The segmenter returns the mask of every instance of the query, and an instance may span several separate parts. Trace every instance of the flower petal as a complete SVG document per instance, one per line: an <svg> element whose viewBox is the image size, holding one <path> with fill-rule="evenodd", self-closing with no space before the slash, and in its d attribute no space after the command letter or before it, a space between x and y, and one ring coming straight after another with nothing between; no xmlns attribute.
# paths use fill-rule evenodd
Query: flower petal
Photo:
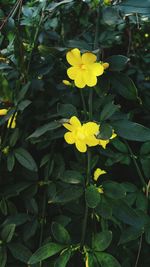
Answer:
<svg viewBox="0 0 150 267"><path fill-rule="evenodd" d="M105 140L99 139L99 145L103 147L105 149L107 144L109 143L109 140Z"/></svg>
<svg viewBox="0 0 150 267"><path fill-rule="evenodd" d="M97 58L96 55L92 54L94 53L87 52L82 55L82 60L83 64L91 64L95 62Z"/></svg>
<svg viewBox="0 0 150 267"><path fill-rule="evenodd" d="M79 70L77 75L75 79L75 85L79 88L84 88L86 86L86 82L84 78L84 73L87 71L83 70Z"/></svg>
<svg viewBox="0 0 150 267"><path fill-rule="evenodd" d="M95 86L97 84L97 80L96 76L92 74L93 73L89 71L85 71L84 74L84 80L87 86L88 85L90 87Z"/></svg>
<svg viewBox="0 0 150 267"><path fill-rule="evenodd" d="M70 119L70 121L69 121L72 126L77 127L81 127L81 124L79 120L76 116L72 116Z"/></svg>
<svg viewBox="0 0 150 267"><path fill-rule="evenodd" d="M74 80L78 74L79 70L79 68L77 67L71 67L67 69L67 74L70 79Z"/></svg>
<svg viewBox="0 0 150 267"><path fill-rule="evenodd" d="M94 177L93 178L96 182L98 180L99 176L103 175L101 174L106 174L106 171L99 168L97 168L94 173Z"/></svg>
<svg viewBox="0 0 150 267"><path fill-rule="evenodd" d="M75 143L76 148L82 153L86 152L87 151L87 147L85 143L83 141L77 140Z"/></svg>
<svg viewBox="0 0 150 267"><path fill-rule="evenodd" d="M76 49L73 49L66 54L66 58L69 64L73 66L76 66L82 64L81 56L80 51L78 48L74 48Z"/></svg>
<svg viewBox="0 0 150 267"><path fill-rule="evenodd" d="M98 76L102 75L104 72L104 68L102 64L100 63L94 63L95 64L91 64L89 67L88 65L89 70L94 74L92 75Z"/></svg>
<svg viewBox="0 0 150 267"><path fill-rule="evenodd" d="M94 146L98 145L99 144L99 140L97 139L96 138L94 135L92 136L88 136L85 140L87 145L91 147Z"/></svg>
<svg viewBox="0 0 150 267"><path fill-rule="evenodd" d="M73 126L68 123L64 123L63 125L67 130L72 131L73 131Z"/></svg>
<svg viewBox="0 0 150 267"><path fill-rule="evenodd" d="M64 136L65 141L69 144L74 144L75 142L75 138L73 133L71 132L67 132Z"/></svg>
<svg viewBox="0 0 150 267"><path fill-rule="evenodd" d="M93 135L96 134L94 135L98 134L99 130L99 125L97 123L93 122L88 122L84 124L83 125L84 130L87 135Z"/></svg>

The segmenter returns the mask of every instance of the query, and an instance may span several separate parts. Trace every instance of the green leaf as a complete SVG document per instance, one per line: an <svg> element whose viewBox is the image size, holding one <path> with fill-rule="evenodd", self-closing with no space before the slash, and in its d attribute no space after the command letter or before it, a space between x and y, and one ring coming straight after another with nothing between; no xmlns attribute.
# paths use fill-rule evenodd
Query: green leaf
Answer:
<svg viewBox="0 0 150 267"><path fill-rule="evenodd" d="M15 159L14 154L10 152L7 157L7 168L10 173L13 169L15 164Z"/></svg>
<svg viewBox="0 0 150 267"><path fill-rule="evenodd" d="M101 265L103 267L121 267L120 263L110 254L102 252L98 252L100 253L95 253L96 257L98 261Z"/></svg>
<svg viewBox="0 0 150 267"><path fill-rule="evenodd" d="M3 222L3 226L11 224L15 224L17 226L24 224L25 222L29 220L29 215L25 213L17 213L19 214L12 215L7 217L5 221Z"/></svg>
<svg viewBox="0 0 150 267"><path fill-rule="evenodd" d="M150 11L150 4L149 0L145 0L143 3L143 1L133 0L123 0L120 5L117 5L120 10L129 15L129 14L133 14L138 13L144 15L149 15Z"/></svg>
<svg viewBox="0 0 150 267"><path fill-rule="evenodd" d="M137 97L137 89L133 81L125 74L120 73L116 74L114 73L111 77L111 79L112 85L116 92L125 98L129 100L133 100L137 99L138 95Z"/></svg>
<svg viewBox="0 0 150 267"><path fill-rule="evenodd" d="M124 188L119 183L111 181L106 181L108 182L104 182L103 185L104 191L106 196L107 196L113 199L121 199L125 197L126 196L126 192Z"/></svg>
<svg viewBox="0 0 150 267"><path fill-rule="evenodd" d="M62 251L62 252L56 261L54 267L61 267L59 266L63 267L67 267L66 266L71 256L71 250L67 250L69 249Z"/></svg>
<svg viewBox="0 0 150 267"><path fill-rule="evenodd" d="M9 249L14 258L15 258L21 261L22 262L27 263L32 254L30 250L26 247L20 243L9 243L8 246Z"/></svg>
<svg viewBox="0 0 150 267"><path fill-rule="evenodd" d="M2 240L3 240L7 243L9 243L11 240L14 234L16 226L15 224L9 224L5 226L4 227L1 233Z"/></svg>
<svg viewBox="0 0 150 267"><path fill-rule="evenodd" d="M146 143L142 144L140 151L140 155L142 156L145 155L150 154L150 142L144 142Z"/></svg>
<svg viewBox="0 0 150 267"><path fill-rule="evenodd" d="M129 153L127 145L122 142L117 138L115 138L114 140L113 138L112 144L117 150L123 153L128 154Z"/></svg>
<svg viewBox="0 0 150 267"><path fill-rule="evenodd" d="M87 187L85 192L85 196L86 202L88 206L88 207L93 208L95 208L98 204L100 201L100 193L98 192L98 188L96 186L92 185L91 185Z"/></svg>
<svg viewBox="0 0 150 267"><path fill-rule="evenodd" d="M139 229L134 227L128 227L127 229L123 229L123 231L120 237L119 244L122 244L127 243L133 240L135 240L139 238L143 232L143 229Z"/></svg>
<svg viewBox="0 0 150 267"><path fill-rule="evenodd" d="M0 265L1 267L5 267L7 262L7 252L5 247L4 246L0 246Z"/></svg>
<svg viewBox="0 0 150 267"><path fill-rule="evenodd" d="M145 231L145 238L146 242L150 245L150 226L149 224Z"/></svg>
<svg viewBox="0 0 150 267"><path fill-rule="evenodd" d="M148 199L145 194L141 192L137 192L136 205L136 206L138 209L139 210L144 210L142 211L147 212L148 206Z"/></svg>
<svg viewBox="0 0 150 267"><path fill-rule="evenodd" d="M105 231L98 233L94 235L93 234L92 243L92 247L94 251L103 251L108 248L108 247L110 244L112 240L112 232L110 231Z"/></svg>
<svg viewBox="0 0 150 267"><path fill-rule="evenodd" d="M119 120L111 122L111 124L113 127L115 131L119 136L124 138L128 140L139 141L143 142L145 141L149 141L150 139L150 129L143 126L143 125L133 122L125 120Z"/></svg>
<svg viewBox="0 0 150 267"><path fill-rule="evenodd" d="M44 125L35 130L28 138L28 139L33 138L37 138L48 132L56 129L61 127L61 126L60 122L56 121L52 122L51 122Z"/></svg>
<svg viewBox="0 0 150 267"><path fill-rule="evenodd" d="M96 256L92 253L88 252L87 254L86 252L86 267L99 267L99 265L97 261Z"/></svg>
<svg viewBox="0 0 150 267"><path fill-rule="evenodd" d="M106 62L110 63L109 64L109 70L116 71L120 71L124 70L124 67L125 69L127 62L128 64L129 59L128 57L120 55L114 55L112 56L107 59L106 58Z"/></svg>
<svg viewBox="0 0 150 267"><path fill-rule="evenodd" d="M71 104L58 104L57 109L58 115L59 115L64 118L68 118L68 119L73 116L77 116L77 111L76 107Z"/></svg>
<svg viewBox="0 0 150 267"><path fill-rule="evenodd" d="M113 131L112 126L107 123L102 123L101 125L99 134L97 136L98 139L107 140L111 138Z"/></svg>
<svg viewBox="0 0 150 267"><path fill-rule="evenodd" d="M59 178L61 179L61 180L67 183L74 184L78 184L83 183L84 179L84 178L81 174L80 172L72 170L66 170L63 174L63 176Z"/></svg>
<svg viewBox="0 0 150 267"><path fill-rule="evenodd" d="M114 8L110 7L106 7L103 11L103 17L102 17L105 24L110 25L108 26L115 25L117 22L119 17L118 12L119 11Z"/></svg>
<svg viewBox="0 0 150 267"><path fill-rule="evenodd" d="M32 171L35 171L35 173L38 169L36 163L31 155L28 151L23 148L20 147L20 148L14 150L14 154L19 163L24 167Z"/></svg>
<svg viewBox="0 0 150 267"><path fill-rule="evenodd" d="M148 178L150 177L150 155L148 155L144 157L140 157L140 160L143 171L145 176Z"/></svg>
<svg viewBox="0 0 150 267"><path fill-rule="evenodd" d="M73 185L72 187L71 185L66 188L62 190L61 188L55 195L54 195L52 199L49 200L49 203L58 203L63 204L77 199L80 198L83 193L83 188L79 186Z"/></svg>
<svg viewBox="0 0 150 267"><path fill-rule="evenodd" d="M104 107L100 115L100 121L104 121L110 118L119 108L120 107L114 104L115 103L109 102L111 103L107 103Z"/></svg>
<svg viewBox="0 0 150 267"><path fill-rule="evenodd" d="M28 264L34 264L46 259L56 254L62 250L63 250L65 246L55 243L51 242L49 243L48 243L39 248L31 257L28 262Z"/></svg>
<svg viewBox="0 0 150 267"><path fill-rule="evenodd" d="M53 235L57 242L58 241L60 243L65 244L69 244L70 242L70 236L67 230L60 224L56 222L53 222L51 226L51 228Z"/></svg>
<svg viewBox="0 0 150 267"><path fill-rule="evenodd" d="M21 101L18 106L18 110L22 111L29 106L32 102L32 101L26 99L26 100Z"/></svg>

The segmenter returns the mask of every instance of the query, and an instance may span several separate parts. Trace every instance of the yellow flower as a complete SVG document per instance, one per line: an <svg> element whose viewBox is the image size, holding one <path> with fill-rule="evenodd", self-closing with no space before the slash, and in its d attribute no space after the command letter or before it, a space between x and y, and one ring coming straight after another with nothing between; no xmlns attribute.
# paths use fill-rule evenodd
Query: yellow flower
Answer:
<svg viewBox="0 0 150 267"><path fill-rule="evenodd" d="M72 85L70 81L66 80L64 80L62 81L64 85L69 86L71 86Z"/></svg>
<svg viewBox="0 0 150 267"><path fill-rule="evenodd" d="M71 66L67 71L67 74L71 80L74 80L75 84L78 88L84 88L87 84L87 86L92 87L96 85L97 83L97 76L99 76L103 74L104 70L104 68L102 64L97 62L96 61L97 58L93 53L87 52L81 55L80 50L77 48L75 48L73 49L67 53L66 58L68 62Z"/></svg>
<svg viewBox="0 0 150 267"><path fill-rule="evenodd" d="M94 146L98 145L99 141L96 137L97 132L98 134L99 129L99 125L94 122L91 122L85 123L82 125L76 116L74 116L70 118L69 123L64 123L63 125L67 130L68 128L69 132L65 133L64 137L66 142L69 144L75 144L76 148L81 152L83 153L87 151L87 146L91 147Z"/></svg>
<svg viewBox="0 0 150 267"><path fill-rule="evenodd" d="M11 115L9 119L7 124L7 128L15 128L16 126L16 118L17 114L15 114L13 120L12 119L13 115ZM8 109L0 109L0 116L4 116L7 115L8 111Z"/></svg>
<svg viewBox="0 0 150 267"><path fill-rule="evenodd" d="M105 140L99 139L99 145L103 147L105 150L106 148L107 143L108 144L111 138L112 140L114 138L118 135L114 132L114 129L112 135L110 138L110 139L107 140Z"/></svg>
<svg viewBox="0 0 150 267"><path fill-rule="evenodd" d="M100 176L107 173L106 172L106 171L99 168L97 168L94 173L94 176L93 178L96 182Z"/></svg>
<svg viewBox="0 0 150 267"><path fill-rule="evenodd" d="M106 5L110 5L111 4L111 0L104 0L104 4Z"/></svg>

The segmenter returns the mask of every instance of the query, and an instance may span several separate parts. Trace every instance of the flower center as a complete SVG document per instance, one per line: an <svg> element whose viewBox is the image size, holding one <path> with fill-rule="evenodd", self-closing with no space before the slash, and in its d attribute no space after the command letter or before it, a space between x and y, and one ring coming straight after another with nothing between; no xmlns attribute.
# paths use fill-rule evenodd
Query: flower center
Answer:
<svg viewBox="0 0 150 267"><path fill-rule="evenodd" d="M77 133L77 137L78 139L83 140L85 137L84 133L82 133L81 131Z"/></svg>
<svg viewBox="0 0 150 267"><path fill-rule="evenodd" d="M85 64L81 64L80 67L83 71L84 70L86 69L86 65Z"/></svg>

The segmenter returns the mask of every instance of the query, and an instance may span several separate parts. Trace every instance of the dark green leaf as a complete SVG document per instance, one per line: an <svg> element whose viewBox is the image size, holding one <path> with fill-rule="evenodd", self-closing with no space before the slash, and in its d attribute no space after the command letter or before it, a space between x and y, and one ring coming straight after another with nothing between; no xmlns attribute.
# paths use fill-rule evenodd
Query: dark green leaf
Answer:
<svg viewBox="0 0 150 267"><path fill-rule="evenodd" d="M110 57L106 60L110 65L109 68L109 70L116 71L122 71L125 67L127 63L129 60L129 58L125 56L119 55L114 55Z"/></svg>
<svg viewBox="0 0 150 267"><path fill-rule="evenodd" d="M143 142L145 141L149 141L150 139L150 129L143 126L143 125L133 122L125 120L116 120L118 121L113 121L111 124L113 127L116 133L120 136L128 140L139 141Z"/></svg>
<svg viewBox="0 0 150 267"><path fill-rule="evenodd" d="M23 148L20 147L20 148L14 150L14 153L16 158L21 165L26 168L32 171L37 171L38 169L36 163L31 155L28 151Z"/></svg>
<svg viewBox="0 0 150 267"><path fill-rule="evenodd" d="M71 250L64 250L60 255L56 261L54 267L61 267L59 266L63 267L67 267L66 266L71 256Z"/></svg>
<svg viewBox="0 0 150 267"><path fill-rule="evenodd" d="M85 192L85 196L86 202L88 206L88 207L93 208L95 208L98 204L100 200L100 193L98 192L98 188L96 186L92 185L91 185L87 187Z"/></svg>
<svg viewBox="0 0 150 267"><path fill-rule="evenodd" d="M58 104L57 109L58 115L59 115L64 118L68 118L68 119L73 116L77 116L77 112L76 107L71 104Z"/></svg>
<svg viewBox="0 0 150 267"><path fill-rule="evenodd" d="M92 247L94 251L103 251L108 248L108 247L110 244L112 240L112 232L110 231L105 231L98 233L94 235L93 234L92 243Z"/></svg>
<svg viewBox="0 0 150 267"><path fill-rule="evenodd" d="M98 261L101 265L103 267L121 267L120 263L110 254L102 252L97 253L99 252L95 253L96 257Z"/></svg>
<svg viewBox="0 0 150 267"><path fill-rule="evenodd" d="M56 222L53 222L51 227L53 235L57 242L58 241L60 243L65 244L69 244L70 242L70 237L68 232L65 228L65 227L60 224Z"/></svg>
<svg viewBox="0 0 150 267"><path fill-rule="evenodd" d="M16 226L15 224L9 224L5 226L4 227L1 233L2 241L3 239L6 243L10 242L14 234Z"/></svg>
<svg viewBox="0 0 150 267"><path fill-rule="evenodd" d="M11 243L7 245L9 246L8 247L11 252L11 253L14 257L15 258L27 264L28 261L32 254L30 250L26 247L20 243Z"/></svg>
<svg viewBox="0 0 150 267"><path fill-rule="evenodd" d="M84 178L81 174L80 172L71 170L66 170L63 174L63 175L60 179L65 182L67 183L74 184L79 184L84 182Z"/></svg>
<svg viewBox="0 0 150 267"><path fill-rule="evenodd" d="M1 267L5 267L7 262L7 252L5 247L4 246L0 246L0 265Z"/></svg>
<svg viewBox="0 0 150 267"><path fill-rule="evenodd" d="M107 181L109 182L104 182L103 184L105 195L113 199L121 199L125 197L126 196L126 192L124 188L119 183L111 181Z"/></svg>
<svg viewBox="0 0 150 267"><path fill-rule="evenodd" d="M63 250L65 246L55 243L51 242L49 243L48 243L39 248L31 257L28 262L28 264L34 264L46 259L56 254L62 250Z"/></svg>
<svg viewBox="0 0 150 267"><path fill-rule="evenodd" d="M115 105L116 104L109 102L111 103L106 104L103 109L100 115L100 121L103 121L109 119L119 108L119 106Z"/></svg>
<svg viewBox="0 0 150 267"><path fill-rule="evenodd" d="M31 138L37 138L48 132L61 127L61 126L60 122L54 121L55 122L51 122L44 125L40 127L28 137L28 139Z"/></svg>
<svg viewBox="0 0 150 267"><path fill-rule="evenodd" d="M120 237L119 244L123 244L129 242L133 240L135 240L140 237L143 232L143 229L139 229L134 227L128 227L127 229L123 229L123 231Z"/></svg>

